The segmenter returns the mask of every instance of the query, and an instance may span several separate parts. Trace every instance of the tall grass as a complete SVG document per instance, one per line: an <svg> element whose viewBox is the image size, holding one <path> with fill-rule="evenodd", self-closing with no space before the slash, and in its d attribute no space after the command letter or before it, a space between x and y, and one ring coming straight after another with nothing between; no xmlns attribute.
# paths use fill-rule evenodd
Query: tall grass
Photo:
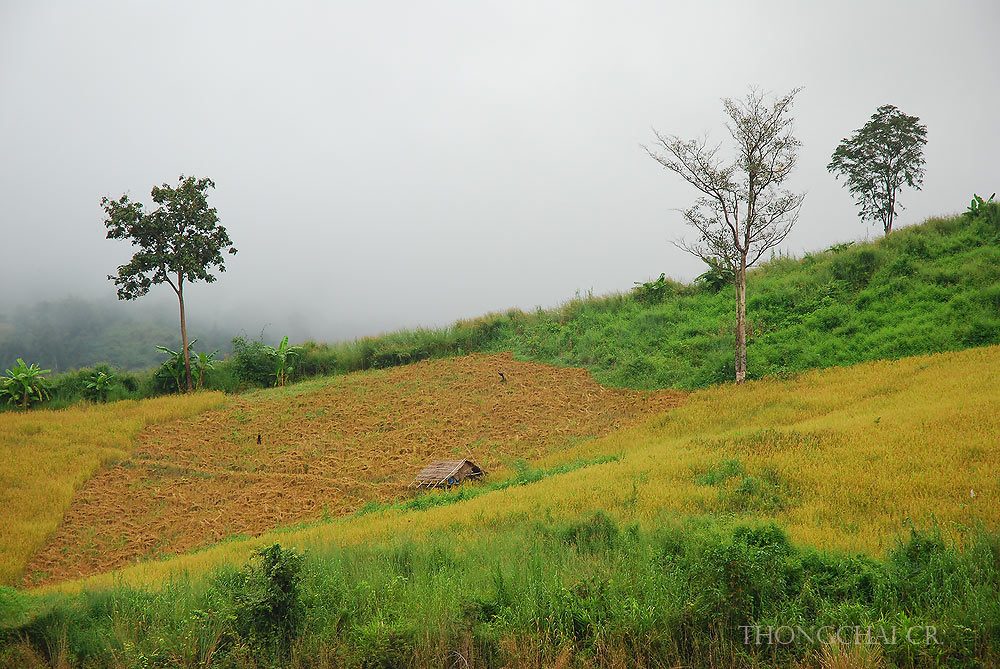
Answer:
<svg viewBox="0 0 1000 669"><path fill-rule="evenodd" d="M24 665L139 666L539 667L788 666L795 662L827 666L852 654L823 643L820 628L847 629L847 638L870 627L898 637L896 644L867 645L861 650L870 660L901 666L986 666L1000 658L1000 535L979 533L963 549L945 539L937 528L912 531L892 546L884 559L796 546L775 524L752 521L729 522L699 517L672 520L650 527L622 524L600 511L568 522L544 517L504 527L476 526L460 534L443 530L420 539L404 536L361 546L332 546L307 553L304 564L292 553L273 547L251 569L222 568L200 579L177 578L150 592L119 584L107 590L57 598L0 593L0 628L7 631L8 646L0 656ZM778 644L746 632L747 627L802 629L797 644ZM938 643L928 643L927 627Z"/></svg>
<svg viewBox="0 0 1000 669"><path fill-rule="evenodd" d="M87 405L56 411L50 410L0 413L0 516L0 585L16 582L28 558L58 526L76 491L98 468L124 458L133 448L135 435L146 425L192 416L223 404L225 397L217 392L141 401L124 401L109 405Z"/></svg>

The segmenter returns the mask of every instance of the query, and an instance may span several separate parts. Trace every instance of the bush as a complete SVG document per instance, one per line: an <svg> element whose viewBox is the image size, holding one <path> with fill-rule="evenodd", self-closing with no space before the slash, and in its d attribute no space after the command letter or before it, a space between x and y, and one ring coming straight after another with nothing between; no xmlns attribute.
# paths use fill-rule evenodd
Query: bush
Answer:
<svg viewBox="0 0 1000 669"><path fill-rule="evenodd" d="M607 550L615 547L619 540L619 529L616 523L604 511L597 511L584 519L571 524L560 531L559 535L563 542L577 547L580 551L592 553Z"/></svg>
<svg viewBox="0 0 1000 669"><path fill-rule="evenodd" d="M676 293L681 285L676 282L666 279L664 273L662 273L655 281L643 283L638 282L634 282L636 287L632 290L635 297L640 303L647 304L656 304L661 302L667 297Z"/></svg>
<svg viewBox="0 0 1000 669"><path fill-rule="evenodd" d="M237 636L253 649L262 651L283 652L287 650L290 642L299 631L303 621L304 608L299 591L303 561L303 556L291 549L283 549L279 543L256 551L247 568L229 576L220 578L219 585L230 594L234 613L234 626Z"/></svg>
<svg viewBox="0 0 1000 669"><path fill-rule="evenodd" d="M237 336L232 341L233 347L232 366L236 376L243 385L265 387L270 386L275 373L275 364L273 350L260 339L256 340L250 340L241 336Z"/></svg>
<svg viewBox="0 0 1000 669"><path fill-rule="evenodd" d="M725 287L733 284L735 279L733 271L723 267L717 263L706 263L710 266L708 270L695 278L695 283L709 290L714 293L718 293Z"/></svg>

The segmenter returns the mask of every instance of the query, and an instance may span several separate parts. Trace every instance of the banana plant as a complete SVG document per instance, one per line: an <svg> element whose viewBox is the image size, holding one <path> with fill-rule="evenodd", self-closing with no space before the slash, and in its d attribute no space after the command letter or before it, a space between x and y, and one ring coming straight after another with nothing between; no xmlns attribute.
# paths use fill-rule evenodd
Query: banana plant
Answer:
<svg viewBox="0 0 1000 669"><path fill-rule="evenodd" d="M47 380L41 375L51 373L50 369L40 369L37 364L26 365L22 358L17 358L17 365L5 371L7 376L0 378L0 397L6 397L9 404L19 405L23 409L28 409L32 403L43 401L50 397L50 391L47 385Z"/></svg>
<svg viewBox="0 0 1000 669"><path fill-rule="evenodd" d="M293 362L302 348L301 346L288 346L288 336L285 336L281 341L277 349L269 347L273 353L276 362L275 381L275 387L281 386L285 386L288 379L290 379L294 372L294 367Z"/></svg>
<svg viewBox="0 0 1000 669"><path fill-rule="evenodd" d="M97 402L106 402L111 386L116 377L113 373L101 370L95 370L91 375L84 388L84 395Z"/></svg>
<svg viewBox="0 0 1000 669"><path fill-rule="evenodd" d="M167 360L162 363L157 373L164 373L174 380L177 387L178 393L182 393L182 381L186 375L184 355L180 352L172 350L167 347L157 345L156 349L170 356ZM189 354L197 339L194 339L189 343L188 348Z"/></svg>
<svg viewBox="0 0 1000 669"><path fill-rule="evenodd" d="M996 192L986 200L976 194L973 195L973 198L968 209L965 213L966 217L973 218L981 216L990 224L995 226L1000 224L1000 202L995 201Z"/></svg>
<svg viewBox="0 0 1000 669"><path fill-rule="evenodd" d="M218 349L213 352L208 354L204 353L197 353L194 361L198 371L198 376L197 389L201 390L203 387L205 372L215 369L214 357L219 353Z"/></svg>

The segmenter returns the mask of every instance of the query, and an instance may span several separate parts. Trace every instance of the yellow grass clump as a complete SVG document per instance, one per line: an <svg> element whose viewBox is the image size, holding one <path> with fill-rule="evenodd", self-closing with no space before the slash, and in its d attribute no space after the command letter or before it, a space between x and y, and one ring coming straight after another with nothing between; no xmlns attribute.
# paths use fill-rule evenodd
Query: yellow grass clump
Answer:
<svg viewBox="0 0 1000 669"><path fill-rule="evenodd" d="M322 551L326 546L422 535L444 529L464 539L483 533L498 532L538 518L568 519L599 508L623 521L655 524L695 515L772 518L788 530L794 542L881 555L911 523L922 527L934 522L959 543L968 530L1000 524L1000 346L956 352L815 371L790 379L772 378L739 386L727 385L693 393L685 405L634 427L547 457L539 463L602 453L621 453L619 460L420 512L386 511L225 544L169 560L136 565L116 572L43 589L66 591L108 585L117 577L128 583L153 585L172 575L202 573L220 564L243 563L255 548L278 540L286 546Z"/></svg>
<svg viewBox="0 0 1000 669"><path fill-rule="evenodd" d="M0 584L9 585L17 580L28 558L56 530L76 491L98 468L124 458L134 447L136 434L145 426L190 416L225 404L225 395L212 392L139 401L130 400L103 405L88 405L59 410L0 413L0 576Z"/></svg>

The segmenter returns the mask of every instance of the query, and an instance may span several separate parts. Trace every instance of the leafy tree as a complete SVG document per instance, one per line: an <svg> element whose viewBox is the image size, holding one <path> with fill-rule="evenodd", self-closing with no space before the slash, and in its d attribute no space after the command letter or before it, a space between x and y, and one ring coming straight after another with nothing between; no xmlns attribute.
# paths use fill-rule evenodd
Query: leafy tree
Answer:
<svg viewBox="0 0 1000 669"><path fill-rule="evenodd" d="M652 158L702 193L693 206L681 213L686 222L698 231L696 242L675 242L678 247L700 258L717 270L731 275L736 290L735 377L739 384L746 378L746 272L770 249L781 243L796 222L804 196L781 187L795 166L800 141L794 137L790 113L794 98L801 89L794 89L783 97L767 103L762 92L752 89L743 101L737 102L727 98L723 102L729 121L726 126L734 143L735 159L728 162L720 155L720 145L710 146L707 139L683 140L673 135L664 136L654 130L657 141L655 149L643 147Z"/></svg>
<svg viewBox="0 0 1000 669"><path fill-rule="evenodd" d="M868 122L850 137L842 140L834 152L827 169L837 177L841 174L846 177L848 187L860 208L859 217L883 225L885 235L891 232L898 204L897 195L904 184L920 190L924 174L923 148L926 144L927 127L921 124L918 117L908 116L891 104L879 107Z"/></svg>
<svg viewBox="0 0 1000 669"><path fill-rule="evenodd" d="M206 191L216 185L208 178L197 179L180 175L178 187L171 187L166 184L151 190L153 202L160 206L147 214L141 203L130 201L127 194L116 200L102 197L101 204L107 215L105 222L108 239L127 239L140 248L129 263L118 268L118 274L107 277L117 285L119 299L134 300L146 294L152 285L166 283L174 290L179 303L181 340L188 391L194 389L185 317L184 288L186 283L201 281L212 284L217 278L210 272L214 266L220 273L225 271L223 252L236 253L226 229L220 225L216 209L208 206Z"/></svg>
<svg viewBox="0 0 1000 669"><path fill-rule="evenodd" d="M32 403L44 401L49 398L50 392L46 379L41 375L51 373L50 369L40 369L37 364L26 365L22 358L18 358L16 365L6 371L6 376L0 379L0 397L6 397L9 404L19 405L24 409L28 409Z"/></svg>

